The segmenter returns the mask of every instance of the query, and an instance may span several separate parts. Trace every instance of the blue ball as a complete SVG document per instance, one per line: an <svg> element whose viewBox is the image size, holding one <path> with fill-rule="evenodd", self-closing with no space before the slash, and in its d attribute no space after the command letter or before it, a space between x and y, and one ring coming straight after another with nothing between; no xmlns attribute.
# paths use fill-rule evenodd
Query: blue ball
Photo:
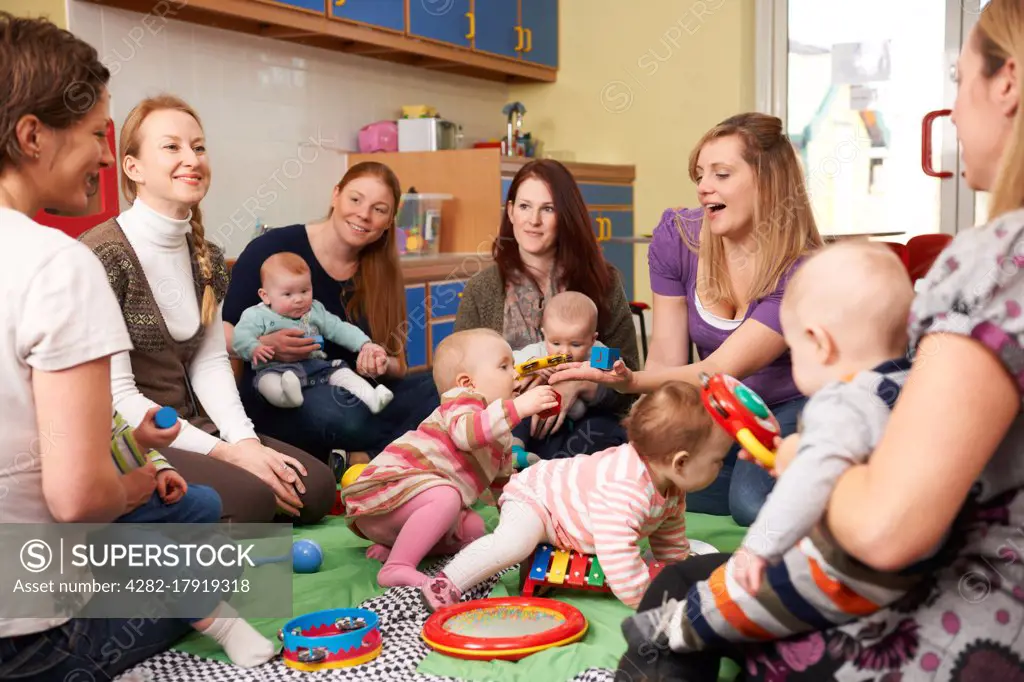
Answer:
<svg viewBox="0 0 1024 682"><path fill-rule="evenodd" d="M315 573L320 569L323 559L323 553L321 548L318 543L308 539L301 539L294 542L292 550L293 566L294 573Z"/></svg>
<svg viewBox="0 0 1024 682"><path fill-rule="evenodd" d="M157 426L162 429L172 428L178 419L178 415L174 408L166 406L156 412L154 419Z"/></svg>

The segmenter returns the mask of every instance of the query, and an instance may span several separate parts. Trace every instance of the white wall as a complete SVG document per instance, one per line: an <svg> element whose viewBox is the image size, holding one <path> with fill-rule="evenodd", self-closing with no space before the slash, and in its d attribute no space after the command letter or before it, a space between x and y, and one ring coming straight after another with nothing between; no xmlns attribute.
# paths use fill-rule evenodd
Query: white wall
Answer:
<svg viewBox="0 0 1024 682"><path fill-rule="evenodd" d="M431 104L444 116L464 125L465 141L502 136L505 124L501 109L510 97L504 84L420 69L150 16L69 0L69 29L95 47L111 72L112 116L118 131L129 110L142 98L166 91L183 98L199 112L207 137L213 177L211 191L202 205L208 237L225 247L228 257L237 256L251 237L256 220L274 226L310 221L326 215L331 191L345 169L345 155L334 150L356 150L358 130L367 123L399 116L403 104Z"/></svg>

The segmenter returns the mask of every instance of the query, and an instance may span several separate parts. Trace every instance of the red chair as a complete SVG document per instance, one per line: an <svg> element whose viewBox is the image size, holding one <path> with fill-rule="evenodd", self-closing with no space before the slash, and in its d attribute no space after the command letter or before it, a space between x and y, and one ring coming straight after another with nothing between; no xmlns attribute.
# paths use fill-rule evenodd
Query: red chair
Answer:
<svg viewBox="0 0 1024 682"><path fill-rule="evenodd" d="M926 275L939 255L952 240L952 235L941 234L927 234L914 236L907 242L907 248L909 255L909 270L912 282L915 282Z"/></svg>
<svg viewBox="0 0 1024 682"><path fill-rule="evenodd" d="M901 260L905 268L909 271L910 267L909 250L906 245L896 242L879 242L889 247Z"/></svg>

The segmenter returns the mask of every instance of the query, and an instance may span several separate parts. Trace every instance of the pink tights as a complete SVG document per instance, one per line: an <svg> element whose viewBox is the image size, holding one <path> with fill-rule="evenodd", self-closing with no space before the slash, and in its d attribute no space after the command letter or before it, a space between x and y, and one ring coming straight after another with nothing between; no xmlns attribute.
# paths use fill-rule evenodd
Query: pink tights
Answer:
<svg viewBox="0 0 1024 682"><path fill-rule="evenodd" d="M453 554L486 533L483 519L474 511L463 508L461 495L455 487L446 485L432 487L416 495L397 509L385 515L360 517L355 522L359 531L375 544L368 549L367 556L385 562L377 577L378 583L385 587L404 585L421 586L428 578L416 568L425 556L433 554Z"/></svg>

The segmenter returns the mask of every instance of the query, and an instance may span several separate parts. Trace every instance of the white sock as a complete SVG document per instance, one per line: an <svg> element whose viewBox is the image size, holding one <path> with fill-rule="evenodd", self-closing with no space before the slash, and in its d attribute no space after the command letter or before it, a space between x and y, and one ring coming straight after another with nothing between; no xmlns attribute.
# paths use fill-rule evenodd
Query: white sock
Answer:
<svg viewBox="0 0 1024 682"><path fill-rule="evenodd" d="M393 400L394 396L393 392L384 385L380 384L375 388L375 392L378 398L378 412L383 410Z"/></svg>
<svg viewBox="0 0 1024 682"><path fill-rule="evenodd" d="M243 619L238 617L237 612L228 604L224 602L214 611L217 615L206 629L200 631L220 644L228 656L236 665L246 668L254 667L267 662L275 655L275 645L268 639L264 637Z"/></svg>
<svg viewBox="0 0 1024 682"><path fill-rule="evenodd" d="M343 388L351 393L368 407L372 413L376 414L384 408L381 404L382 395L363 378L350 369L344 368L333 372L328 380L330 385ZM384 404L390 401L390 396ZM387 390L388 396L392 393Z"/></svg>
<svg viewBox="0 0 1024 682"><path fill-rule="evenodd" d="M281 387L285 397L292 407L298 407L302 405L304 400L301 383L297 375L291 371L286 371L281 376Z"/></svg>

